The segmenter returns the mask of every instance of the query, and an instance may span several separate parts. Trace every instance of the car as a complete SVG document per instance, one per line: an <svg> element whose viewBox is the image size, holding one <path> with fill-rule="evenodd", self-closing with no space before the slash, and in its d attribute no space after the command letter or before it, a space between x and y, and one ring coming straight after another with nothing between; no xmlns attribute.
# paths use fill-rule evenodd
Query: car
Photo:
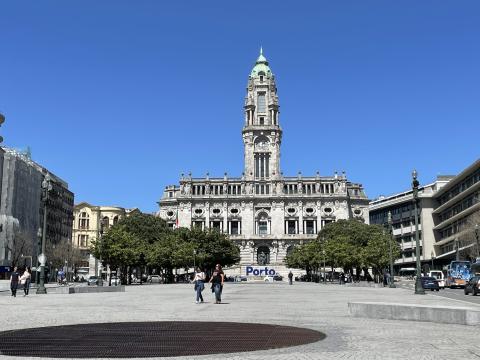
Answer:
<svg viewBox="0 0 480 360"><path fill-rule="evenodd" d="M274 276L268 275L270 276L265 276L264 279L265 282L273 282L274 280Z"/></svg>
<svg viewBox="0 0 480 360"><path fill-rule="evenodd" d="M245 281L245 283L248 279L247 276L241 275L239 275L235 277L235 282L240 282Z"/></svg>
<svg viewBox="0 0 480 360"><path fill-rule="evenodd" d="M428 273L429 278L430 277L432 277L436 278L439 284L439 287L443 289L445 288L445 277L442 271L440 270L433 270Z"/></svg>
<svg viewBox="0 0 480 360"><path fill-rule="evenodd" d="M87 280L87 285L98 285L98 280L99 280L97 276L89 276Z"/></svg>
<svg viewBox="0 0 480 360"><path fill-rule="evenodd" d="M150 283L161 283L162 281L161 277L159 276L161 275L151 275L149 276L147 281Z"/></svg>
<svg viewBox="0 0 480 360"><path fill-rule="evenodd" d="M121 279L116 276L111 276L110 281L112 286L116 286L121 284Z"/></svg>
<svg viewBox="0 0 480 360"><path fill-rule="evenodd" d="M467 282L464 288L464 294L467 295L471 292L473 296L475 296L480 293L480 276L474 276Z"/></svg>
<svg viewBox="0 0 480 360"><path fill-rule="evenodd" d="M277 274L273 276L273 280L276 281L283 281L283 276L282 276L278 274Z"/></svg>
<svg viewBox="0 0 480 360"><path fill-rule="evenodd" d="M421 280L423 289L429 289L432 291L439 291L440 289L439 284L436 278L432 277L421 277Z"/></svg>

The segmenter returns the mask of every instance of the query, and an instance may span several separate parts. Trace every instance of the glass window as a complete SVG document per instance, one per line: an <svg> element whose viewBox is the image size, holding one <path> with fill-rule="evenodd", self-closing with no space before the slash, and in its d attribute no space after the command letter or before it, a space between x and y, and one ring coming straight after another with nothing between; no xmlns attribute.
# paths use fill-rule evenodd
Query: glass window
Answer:
<svg viewBox="0 0 480 360"><path fill-rule="evenodd" d="M257 109L258 113L265 113L266 111L266 98L265 93L258 93L257 104Z"/></svg>
<svg viewBox="0 0 480 360"><path fill-rule="evenodd" d="M260 221L258 222L259 234L262 235L267 235L268 231L267 221Z"/></svg>

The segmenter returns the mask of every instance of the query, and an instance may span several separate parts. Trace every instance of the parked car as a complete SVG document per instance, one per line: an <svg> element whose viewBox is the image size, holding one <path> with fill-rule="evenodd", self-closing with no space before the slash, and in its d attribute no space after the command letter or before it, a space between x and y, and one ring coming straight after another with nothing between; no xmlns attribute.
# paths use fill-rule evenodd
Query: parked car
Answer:
<svg viewBox="0 0 480 360"><path fill-rule="evenodd" d="M439 287L443 289L445 288L445 277L444 273L440 270L433 270L428 273L429 278L430 277L432 277L436 278L439 284Z"/></svg>
<svg viewBox="0 0 480 360"><path fill-rule="evenodd" d="M150 283L161 283L162 281L161 277L159 276L161 275L151 275L149 276L147 281Z"/></svg>
<svg viewBox="0 0 480 360"><path fill-rule="evenodd" d="M273 276L273 280L276 281L283 281L283 276L282 276L278 274L277 274Z"/></svg>
<svg viewBox="0 0 480 360"><path fill-rule="evenodd" d="M268 275L270 276L265 276L264 279L265 282L273 282L274 280L274 276Z"/></svg>
<svg viewBox="0 0 480 360"><path fill-rule="evenodd" d="M429 289L432 291L439 291L440 288L437 279L433 277L421 277L422 287L425 289Z"/></svg>
<svg viewBox="0 0 480 360"><path fill-rule="evenodd" d="M240 282L245 281L246 283L247 279L248 281L247 276L242 275L240 276L236 276L235 279L236 282Z"/></svg>
<svg viewBox="0 0 480 360"><path fill-rule="evenodd" d="M87 280L87 285L98 285L98 280L99 280L97 276L89 276Z"/></svg>
<svg viewBox="0 0 480 360"><path fill-rule="evenodd" d="M464 288L464 294L467 295L471 292L473 296L476 296L479 292L480 294L480 276L474 276L467 282Z"/></svg>

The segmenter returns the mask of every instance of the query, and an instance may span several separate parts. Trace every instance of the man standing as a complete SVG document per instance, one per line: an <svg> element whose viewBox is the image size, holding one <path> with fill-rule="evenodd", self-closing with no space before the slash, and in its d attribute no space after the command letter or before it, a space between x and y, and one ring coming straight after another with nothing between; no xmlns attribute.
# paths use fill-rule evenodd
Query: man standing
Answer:
<svg viewBox="0 0 480 360"><path fill-rule="evenodd" d="M293 279L293 273L290 271L288 275L289 283L289 285L292 285Z"/></svg>
<svg viewBox="0 0 480 360"><path fill-rule="evenodd" d="M17 270L17 267L15 266L12 273L11 272L10 280L11 296L17 297L16 296L16 294L18 286L19 278L19 274Z"/></svg>

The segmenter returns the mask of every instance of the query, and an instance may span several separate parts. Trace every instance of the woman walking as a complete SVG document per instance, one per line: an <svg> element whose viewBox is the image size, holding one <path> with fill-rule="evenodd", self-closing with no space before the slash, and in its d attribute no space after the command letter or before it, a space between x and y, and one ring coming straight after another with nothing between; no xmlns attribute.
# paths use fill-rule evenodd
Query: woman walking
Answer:
<svg viewBox="0 0 480 360"><path fill-rule="evenodd" d="M209 282L212 283L212 290L215 294L215 298L216 298L215 304L220 304L221 302L221 296L223 288L224 280L224 273L221 268L220 264L217 264L211 278Z"/></svg>
<svg viewBox="0 0 480 360"><path fill-rule="evenodd" d="M13 272L11 273L10 280L11 296L17 297L16 296L16 294L18 286L19 278L19 274L17 270L17 268L15 265Z"/></svg>
<svg viewBox="0 0 480 360"><path fill-rule="evenodd" d="M194 288L196 292L196 304L203 303L204 301L202 294L202 292L204 289L205 273L199 268L201 267L197 267L196 270L195 276L193 281L195 285L194 284Z"/></svg>
<svg viewBox="0 0 480 360"><path fill-rule="evenodd" d="M23 285L24 295L24 297L28 295L29 294L29 290L31 279L31 274L29 266L28 268L27 266L24 272L20 278L20 284Z"/></svg>

